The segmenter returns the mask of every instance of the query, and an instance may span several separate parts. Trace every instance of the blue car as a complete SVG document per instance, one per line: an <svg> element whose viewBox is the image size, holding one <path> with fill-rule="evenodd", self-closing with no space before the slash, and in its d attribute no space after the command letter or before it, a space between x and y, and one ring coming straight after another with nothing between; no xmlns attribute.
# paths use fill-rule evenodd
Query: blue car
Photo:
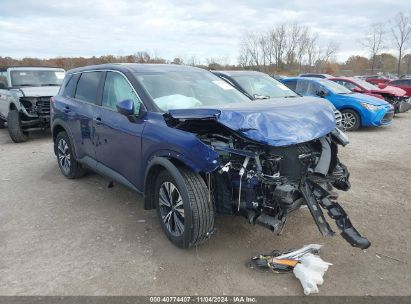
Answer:
<svg viewBox="0 0 411 304"><path fill-rule="evenodd" d="M228 71L217 71L213 70L212 73L224 80L252 100L271 99L271 101L275 102L284 98L296 98L305 101L311 99L321 99L318 97L302 97L277 80L262 72L242 70ZM341 123L341 113L330 103L324 100L321 101L332 106L335 115L337 127L342 128Z"/></svg>
<svg viewBox="0 0 411 304"><path fill-rule="evenodd" d="M358 93L354 93L348 89L330 80L317 78L310 78L294 77L281 80L288 87L299 94L305 96L317 96L325 98L333 104L342 114L342 126L348 131L356 130L360 127L371 127L391 124L394 114L394 108L387 102L378 98Z"/></svg>
<svg viewBox="0 0 411 304"><path fill-rule="evenodd" d="M330 191L334 188L345 191L350 188L348 169L339 161L337 145L348 144L346 136L336 128L334 113L331 107L320 100L311 99L303 102L295 100L256 103L210 72L196 68L174 65L109 64L68 70L58 95L51 99L51 125L55 153L62 174L68 178L79 178L89 170L93 170L144 195L144 209L156 209L162 228L169 239L179 247L186 248L200 244L214 234L214 217L216 213L245 216L251 224L259 224L275 232L281 231L289 214L303 204L307 205L320 232L326 237L335 234L324 218L323 209L335 220L342 235L353 246L367 248L371 243L360 235Z"/></svg>

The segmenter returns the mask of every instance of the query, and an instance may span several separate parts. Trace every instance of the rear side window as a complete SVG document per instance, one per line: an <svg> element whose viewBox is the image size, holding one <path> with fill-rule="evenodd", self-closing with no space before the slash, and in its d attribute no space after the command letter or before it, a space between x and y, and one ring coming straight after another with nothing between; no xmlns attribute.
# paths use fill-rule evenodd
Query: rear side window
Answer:
<svg viewBox="0 0 411 304"><path fill-rule="evenodd" d="M405 79L401 79L403 80L396 80L391 82L391 84L398 85L409 85L411 84L411 80Z"/></svg>
<svg viewBox="0 0 411 304"><path fill-rule="evenodd" d="M102 72L83 72L80 77L77 84L77 90L76 88L75 98L86 102L93 103L97 103L97 97L101 76Z"/></svg>
<svg viewBox="0 0 411 304"><path fill-rule="evenodd" d="M76 87L80 74L75 74L73 75L67 75L62 85L60 95L67 98L73 98L75 94Z"/></svg>

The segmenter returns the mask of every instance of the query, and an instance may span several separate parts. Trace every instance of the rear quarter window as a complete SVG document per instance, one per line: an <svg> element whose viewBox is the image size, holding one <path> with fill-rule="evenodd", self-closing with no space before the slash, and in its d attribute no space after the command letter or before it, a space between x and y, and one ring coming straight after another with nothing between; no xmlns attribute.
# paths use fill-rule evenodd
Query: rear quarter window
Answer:
<svg viewBox="0 0 411 304"><path fill-rule="evenodd" d="M75 93L77 84L80 74L70 74L68 75L67 75L60 89L60 93L58 94L60 95L67 98L74 98Z"/></svg>
<svg viewBox="0 0 411 304"><path fill-rule="evenodd" d="M84 72L79 76L80 78L77 84L77 88L75 94L75 98L86 102L93 103L97 103L97 96L99 89L100 81L102 72Z"/></svg>

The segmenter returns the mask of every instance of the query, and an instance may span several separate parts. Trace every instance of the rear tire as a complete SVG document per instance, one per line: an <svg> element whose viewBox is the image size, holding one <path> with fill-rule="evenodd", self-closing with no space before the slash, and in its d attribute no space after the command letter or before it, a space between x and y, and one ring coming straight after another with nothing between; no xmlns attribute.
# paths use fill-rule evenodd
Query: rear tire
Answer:
<svg viewBox="0 0 411 304"><path fill-rule="evenodd" d="M154 188L156 206L162 229L171 242L181 248L188 248L202 243L206 240L214 225L214 209L212 201L209 200L207 187L201 176L188 169L179 167L179 171L180 175L174 176L169 172L165 170L160 173L156 181Z"/></svg>
<svg viewBox="0 0 411 304"><path fill-rule="evenodd" d="M62 131L62 132L58 133L56 140L57 150L57 158L58 164L63 175L69 179L73 179L81 177L85 175L86 171L81 164L76 161L71 144L71 142L66 132Z"/></svg>
<svg viewBox="0 0 411 304"><path fill-rule="evenodd" d="M28 133L23 131L21 123L19 111L17 110L10 110L8 114L7 121L7 123L9 134L11 138L15 143L19 143L24 142L28 140Z"/></svg>
<svg viewBox="0 0 411 304"><path fill-rule="evenodd" d="M346 109L341 111L342 116L342 120L341 123L345 131L353 131L357 130L360 126L360 118L359 114L355 111L350 109Z"/></svg>
<svg viewBox="0 0 411 304"><path fill-rule="evenodd" d="M5 127L5 123L6 121L1 118L0 119L0 129L4 129Z"/></svg>

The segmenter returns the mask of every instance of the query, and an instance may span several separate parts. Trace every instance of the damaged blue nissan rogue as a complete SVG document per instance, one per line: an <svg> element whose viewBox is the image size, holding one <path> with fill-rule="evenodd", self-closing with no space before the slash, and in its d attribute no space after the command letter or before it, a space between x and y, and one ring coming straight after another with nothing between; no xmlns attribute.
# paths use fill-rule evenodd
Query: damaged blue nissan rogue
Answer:
<svg viewBox="0 0 411 304"><path fill-rule="evenodd" d="M325 236L333 236L334 232L325 219L323 209L334 220L342 235L351 245L364 249L371 243L356 230L331 189L347 191L350 187L348 170L339 160L337 153L339 145L345 146L348 142L344 133L337 129L332 106L316 100L287 100L254 102L212 73L198 68L174 65L122 64L107 64L79 68L68 71L58 95L51 99L51 124L55 153L62 174L68 178L82 177L89 168L144 195L144 209L156 209L162 228L169 239L179 247L186 248L200 244L213 235L215 213L242 215L252 224L259 224L277 233L283 229L289 214L306 204L321 234Z"/></svg>

